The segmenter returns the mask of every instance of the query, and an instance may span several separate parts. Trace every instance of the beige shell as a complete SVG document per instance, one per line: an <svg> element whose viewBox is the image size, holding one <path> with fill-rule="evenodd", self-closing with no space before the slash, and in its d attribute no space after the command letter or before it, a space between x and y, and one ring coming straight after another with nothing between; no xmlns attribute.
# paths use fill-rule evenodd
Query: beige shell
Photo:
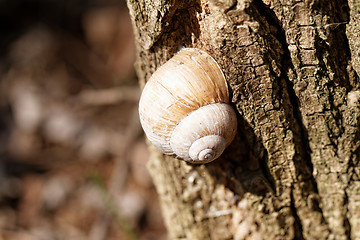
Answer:
<svg viewBox="0 0 360 240"><path fill-rule="evenodd" d="M209 162L219 157L235 136L237 125L236 115L233 109L229 104L229 97L228 88L223 73L213 58L204 51L193 48L185 48L163 65L151 76L142 93L139 104L139 111L141 124L149 140L164 154L173 155L186 161L194 163L204 163Z"/></svg>

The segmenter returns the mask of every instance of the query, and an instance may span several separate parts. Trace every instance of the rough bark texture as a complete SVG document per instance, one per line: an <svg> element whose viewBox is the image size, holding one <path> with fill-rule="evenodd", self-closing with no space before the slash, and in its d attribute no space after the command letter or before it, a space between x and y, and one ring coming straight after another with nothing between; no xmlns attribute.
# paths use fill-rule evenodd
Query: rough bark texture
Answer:
<svg viewBox="0 0 360 240"><path fill-rule="evenodd" d="M227 78L232 96L232 103L238 114L238 133L234 141L220 159L205 165L189 165L184 162L163 156L151 147L152 155L148 165L159 193L165 220L171 239L360 239L360 94L358 77L360 52L360 2L353 0L346 1L290 0L193 0L189 1L141 0L127 0L137 41L137 73L142 86L158 66L165 62L182 46L200 48L207 51L216 59Z"/></svg>

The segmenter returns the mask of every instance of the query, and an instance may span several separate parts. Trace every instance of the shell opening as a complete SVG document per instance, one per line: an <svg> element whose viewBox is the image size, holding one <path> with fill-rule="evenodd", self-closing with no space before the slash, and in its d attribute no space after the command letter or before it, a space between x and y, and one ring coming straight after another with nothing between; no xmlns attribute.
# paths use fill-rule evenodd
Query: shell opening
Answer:
<svg viewBox="0 0 360 240"><path fill-rule="evenodd" d="M222 154L226 147L226 140L224 137L216 135L208 135L197 140L192 144L189 150L189 154L193 162L198 163L206 163L214 160L220 156Z"/></svg>

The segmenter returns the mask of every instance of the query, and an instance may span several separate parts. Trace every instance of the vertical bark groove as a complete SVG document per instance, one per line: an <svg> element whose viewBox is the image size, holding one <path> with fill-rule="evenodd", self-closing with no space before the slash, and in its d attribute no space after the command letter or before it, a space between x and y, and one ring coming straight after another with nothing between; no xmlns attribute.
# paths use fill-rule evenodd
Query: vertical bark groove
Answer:
<svg viewBox="0 0 360 240"><path fill-rule="evenodd" d="M303 240L305 239L303 235L303 230L301 221L297 213L297 210L294 204L295 199L294 201L293 191L291 194L291 207L292 213L294 217L295 222L294 220L295 237L296 239Z"/></svg>

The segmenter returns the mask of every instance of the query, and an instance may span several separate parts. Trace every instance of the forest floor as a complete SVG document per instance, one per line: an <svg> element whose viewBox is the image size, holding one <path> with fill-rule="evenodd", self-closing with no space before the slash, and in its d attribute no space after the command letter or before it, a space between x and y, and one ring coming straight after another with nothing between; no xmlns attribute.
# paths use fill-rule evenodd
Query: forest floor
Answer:
<svg viewBox="0 0 360 240"><path fill-rule="evenodd" d="M49 7L48 1L18 1L11 3L6 11L0 10L2 32L0 69L0 240L74 239L78 240L125 239L167 239L156 192L146 168L148 156L147 148L138 118L137 107L140 92L134 70L135 48L131 25L126 4L121 1L89 1L93 4L85 7L81 1L51 1L53 5Z"/></svg>

